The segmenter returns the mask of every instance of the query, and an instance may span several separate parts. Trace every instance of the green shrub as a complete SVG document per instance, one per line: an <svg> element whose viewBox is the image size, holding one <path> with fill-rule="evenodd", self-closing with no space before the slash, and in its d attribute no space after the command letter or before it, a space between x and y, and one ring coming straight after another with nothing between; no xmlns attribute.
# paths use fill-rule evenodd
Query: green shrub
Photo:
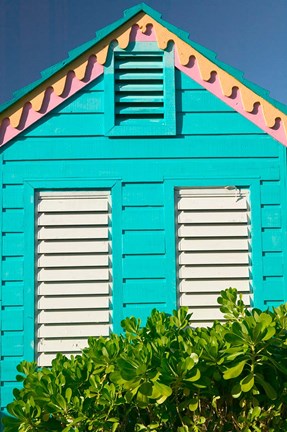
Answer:
<svg viewBox="0 0 287 432"><path fill-rule="evenodd" d="M248 310L237 295L236 289L222 291L219 301L228 321L224 323L216 323L210 328L189 328L190 315L184 307L170 315L153 310L144 328L140 328L140 319L128 318L122 322L124 335L112 335L108 338L89 338L89 345L81 355L69 359L59 354L50 368L38 369L35 363L22 362L18 367L17 381L23 381L23 389L14 390L15 400L7 407L11 416L4 420L6 432L50 431L79 432L89 431L108 432L160 431L168 432L209 431L277 431L287 431L287 342L286 338L287 320L287 304L271 311Z"/></svg>

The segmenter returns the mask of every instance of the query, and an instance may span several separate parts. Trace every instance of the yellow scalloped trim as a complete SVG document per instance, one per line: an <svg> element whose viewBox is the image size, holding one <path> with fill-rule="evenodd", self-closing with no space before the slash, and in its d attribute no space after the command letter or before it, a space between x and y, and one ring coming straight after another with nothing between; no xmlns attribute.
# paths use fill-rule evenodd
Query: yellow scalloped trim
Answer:
<svg viewBox="0 0 287 432"><path fill-rule="evenodd" d="M24 106L27 102L31 103L34 110L38 111L40 110L45 96L45 92L48 87L53 87L55 94L61 96L64 91L68 72L72 69L79 80L84 79L90 55L96 56L98 64L104 65L106 61L109 47L112 41L117 41L120 48L125 49L129 45L131 30L133 25L138 25L141 31L145 33L148 25L152 25L155 32L158 46L162 50L166 49L169 41L173 41L176 47L181 65L188 65L191 56L195 57L202 80L209 81L212 72L216 72L224 96L230 97L234 87L239 89L244 110L249 113L253 111L255 103L260 103L265 123L270 129L274 126L277 118L281 119L287 138L287 116L267 101L255 93L231 75L213 63L199 52L155 20L142 12L132 19L127 22L109 35L102 41L77 58L73 63L65 67L11 107L4 112L0 117L0 122L5 118L10 118L10 123L15 129L19 124Z"/></svg>

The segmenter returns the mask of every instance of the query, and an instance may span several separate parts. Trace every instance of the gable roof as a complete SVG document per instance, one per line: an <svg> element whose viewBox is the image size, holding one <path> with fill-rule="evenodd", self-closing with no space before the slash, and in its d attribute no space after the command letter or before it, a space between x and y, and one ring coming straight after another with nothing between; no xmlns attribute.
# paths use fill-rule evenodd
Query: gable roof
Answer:
<svg viewBox="0 0 287 432"><path fill-rule="evenodd" d="M287 146L287 107L279 102L269 97L269 92L243 78L242 72L217 60L215 53L188 39L189 34L162 20L161 15L150 7L143 3L125 11L122 18L110 25L97 32L95 38L71 51L67 59L43 71L40 79L16 92L13 99L9 102L0 106L0 145L5 144L43 116L102 74L107 57L109 46L115 40L122 49L127 48L130 42L135 40L156 41L160 49L165 50L171 41L175 46L175 66L240 113L246 117L280 142Z"/></svg>

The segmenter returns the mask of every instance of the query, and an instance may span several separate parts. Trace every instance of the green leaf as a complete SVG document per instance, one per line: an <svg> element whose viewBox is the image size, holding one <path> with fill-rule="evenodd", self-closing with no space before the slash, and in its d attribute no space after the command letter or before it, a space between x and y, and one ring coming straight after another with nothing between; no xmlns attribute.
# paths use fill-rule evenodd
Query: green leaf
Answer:
<svg viewBox="0 0 287 432"><path fill-rule="evenodd" d="M265 335L262 339L262 341L266 341L272 338L276 332L276 331L275 327L269 327L267 330L266 334Z"/></svg>
<svg viewBox="0 0 287 432"><path fill-rule="evenodd" d="M239 383L237 383L232 387L231 392L233 398L237 398L240 397L240 396L242 392L241 387Z"/></svg>
<svg viewBox="0 0 287 432"><path fill-rule="evenodd" d="M243 361L242 361L233 367L229 368L224 372L223 377L226 380L233 379L231 378L236 378L241 374L246 363L246 360L245 360Z"/></svg>
<svg viewBox="0 0 287 432"><path fill-rule="evenodd" d="M251 390L254 385L254 374L252 373L251 373L245 377L245 378L240 381L240 385L243 392L247 392Z"/></svg>
<svg viewBox="0 0 287 432"><path fill-rule="evenodd" d="M146 382L142 384L141 385L139 388L139 392L142 394L146 396L150 396L152 395L153 385L151 384L152 383Z"/></svg>
<svg viewBox="0 0 287 432"><path fill-rule="evenodd" d="M199 380L201 376L200 370L199 369L195 369L191 375L187 378L183 379L185 380L183 381L194 382Z"/></svg>
<svg viewBox="0 0 287 432"><path fill-rule="evenodd" d="M172 393L172 389L168 386L164 384L157 382L154 383L154 388L163 396L169 397Z"/></svg>
<svg viewBox="0 0 287 432"><path fill-rule="evenodd" d="M196 411L196 410L198 407L198 399L194 398L193 397L190 401L189 407L188 405L190 411Z"/></svg>
<svg viewBox="0 0 287 432"><path fill-rule="evenodd" d="M276 391L271 384L270 384L264 380L264 379L257 375L256 377L259 383L263 388L268 397L272 400L275 400L277 397L278 396Z"/></svg>
<svg viewBox="0 0 287 432"><path fill-rule="evenodd" d="M65 396L68 402L69 404L72 396L72 392L71 388L67 388L65 392Z"/></svg>

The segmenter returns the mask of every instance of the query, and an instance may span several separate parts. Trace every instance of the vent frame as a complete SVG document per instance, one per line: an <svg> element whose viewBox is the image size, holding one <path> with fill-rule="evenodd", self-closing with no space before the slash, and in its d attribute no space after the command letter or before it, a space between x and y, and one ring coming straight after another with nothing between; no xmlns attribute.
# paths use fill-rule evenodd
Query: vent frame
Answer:
<svg viewBox="0 0 287 432"><path fill-rule="evenodd" d="M105 135L110 137L117 136L155 136L176 135L174 53L171 48L166 51L160 50L155 42L135 42L132 46L125 50L115 47L110 54L109 62L105 69ZM122 70L126 70L128 72L121 72L121 67L117 68L120 62L121 66L126 59L127 63ZM131 90L131 81L136 81L135 88ZM128 84L127 91L122 90L126 81ZM150 60L153 64L154 68L147 67ZM151 90L147 90L151 85L155 87ZM147 78L143 77L147 69ZM150 97L151 103L146 102ZM139 63L139 69L135 64ZM134 63L130 68L129 64ZM159 65L162 64L162 71ZM124 93L123 97L119 93ZM138 75L139 79L134 78Z"/></svg>

